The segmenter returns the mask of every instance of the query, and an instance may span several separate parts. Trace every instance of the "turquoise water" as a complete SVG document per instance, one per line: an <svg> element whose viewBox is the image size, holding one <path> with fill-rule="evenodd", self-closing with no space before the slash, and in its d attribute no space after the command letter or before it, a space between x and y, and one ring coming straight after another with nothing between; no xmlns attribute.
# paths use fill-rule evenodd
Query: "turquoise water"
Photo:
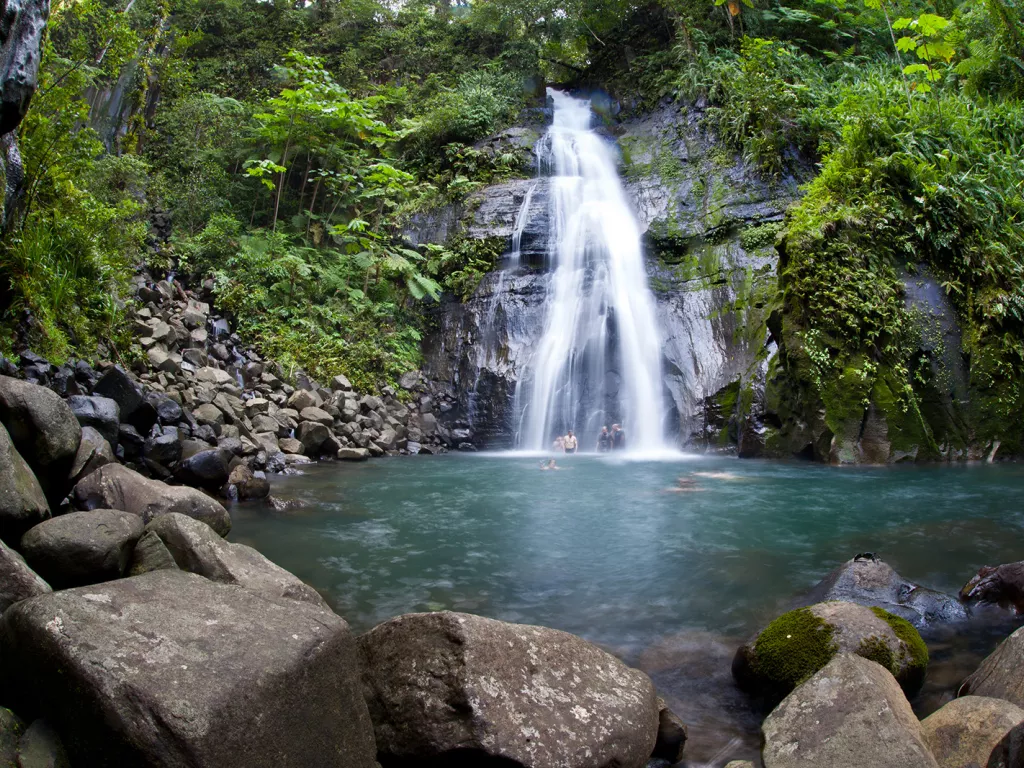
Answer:
<svg viewBox="0 0 1024 768"><path fill-rule="evenodd" d="M322 592L358 632L400 613L444 608L559 628L588 638L648 672L691 729L690 761L752 755L759 718L731 683L728 662L740 641L784 610L839 563L862 551L875 551L907 578L930 587L954 593L981 565L1024 559L1024 465L839 469L814 465L697 457L662 462L630 462L608 456L582 455L559 458L560 471L539 471L537 460L510 453L386 459L358 465L313 465L302 475L274 479L272 494L304 503L300 509L277 514L260 505L238 505L231 540L248 543ZM959 681L1012 626L1012 618L987 614L964 628L927 634L934 659L926 689L915 704L919 712L928 712L950 697ZM681 475L692 481L687 492L669 492Z"/></svg>

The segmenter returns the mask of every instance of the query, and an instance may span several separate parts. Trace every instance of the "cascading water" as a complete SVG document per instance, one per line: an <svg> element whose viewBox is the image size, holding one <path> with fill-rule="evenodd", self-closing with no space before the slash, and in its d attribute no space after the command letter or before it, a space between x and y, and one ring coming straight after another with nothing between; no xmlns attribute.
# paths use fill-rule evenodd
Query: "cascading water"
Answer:
<svg viewBox="0 0 1024 768"><path fill-rule="evenodd" d="M662 387L661 354L654 299L647 285L639 228L617 173L615 151L591 129L591 103L549 88L555 117L539 148L542 167L550 173L550 226L549 267L553 270L546 301L544 331L517 388L517 410L520 414L519 447L543 451L556 435L572 430L579 434L581 447L592 445L602 425L621 422L631 450L652 451L663 448L663 422L665 415Z"/></svg>

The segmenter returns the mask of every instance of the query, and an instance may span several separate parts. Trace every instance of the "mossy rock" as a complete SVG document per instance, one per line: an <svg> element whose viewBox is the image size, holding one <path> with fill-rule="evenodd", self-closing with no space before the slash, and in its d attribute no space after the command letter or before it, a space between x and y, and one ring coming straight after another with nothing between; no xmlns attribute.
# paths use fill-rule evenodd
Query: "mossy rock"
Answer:
<svg viewBox="0 0 1024 768"><path fill-rule="evenodd" d="M731 669L740 688L762 697L771 707L827 664L838 653L853 653L876 662L890 671L909 696L922 686L928 663L927 647L915 628L907 621L878 608L870 608L849 602L831 601L793 610L779 617L737 651Z"/></svg>

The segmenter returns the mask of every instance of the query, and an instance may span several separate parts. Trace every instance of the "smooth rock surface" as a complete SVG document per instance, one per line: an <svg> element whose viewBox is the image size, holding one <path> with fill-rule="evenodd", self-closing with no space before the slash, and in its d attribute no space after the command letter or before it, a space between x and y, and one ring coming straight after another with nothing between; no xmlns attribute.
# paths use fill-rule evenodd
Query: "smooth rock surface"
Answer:
<svg viewBox="0 0 1024 768"><path fill-rule="evenodd" d="M1024 627L1015 631L994 650L981 664L978 669L965 680L958 693L962 695L984 696L1006 700L1019 707L1024 708L1024 632Z"/></svg>
<svg viewBox="0 0 1024 768"><path fill-rule="evenodd" d="M40 711L61 732L72 763L77 766L207 766L219 768L308 768L312 766L376 767L372 728L359 689L357 653L346 623L332 612L295 602L285 605L267 600L241 587L217 584L194 574L166 570L27 600L7 611L0 624L4 653L0 663L7 691L16 691L18 706Z"/></svg>
<svg viewBox="0 0 1024 768"><path fill-rule="evenodd" d="M109 442L113 444L117 443L120 420L120 408L115 400L99 396L83 396L79 395L70 397L67 401L80 425L84 427L93 427Z"/></svg>
<svg viewBox="0 0 1024 768"><path fill-rule="evenodd" d="M27 598L51 592L50 586L36 573L29 567L21 555L0 541L0 615L11 605Z"/></svg>
<svg viewBox="0 0 1024 768"><path fill-rule="evenodd" d="M128 576L135 576L157 570L169 569L178 570L178 565L164 543L155 532L144 532L136 544L132 556L132 560L128 572Z"/></svg>
<svg viewBox="0 0 1024 768"><path fill-rule="evenodd" d="M4 426L0 423L0 539L16 544L23 532L40 522L50 517L50 509L45 495L41 486L27 463L16 450Z"/></svg>
<svg viewBox="0 0 1024 768"><path fill-rule="evenodd" d="M157 518L146 527L146 532L157 535L180 569L201 575L213 581L229 584L237 584L273 600L298 600L329 610L327 603L316 591L289 572L276 565L252 548L241 544L230 544L217 535L211 528L203 523L183 515L171 513Z"/></svg>
<svg viewBox="0 0 1024 768"><path fill-rule="evenodd" d="M809 604L835 600L840 600L881 608L909 621L918 627L937 622L952 622L967 619L966 610L956 598L908 582L886 563L871 554L859 555L836 568L812 590L808 598Z"/></svg>
<svg viewBox="0 0 1024 768"><path fill-rule="evenodd" d="M20 546L28 565L56 589L88 585L119 578L126 572L135 544L143 532L144 524L141 517L133 513L110 509L97 509L89 511L81 511L59 516L43 522L29 530L21 539Z"/></svg>
<svg viewBox="0 0 1024 768"><path fill-rule="evenodd" d="M399 616L362 635L358 642L364 661L364 687L382 761L411 766L437 758L440 765L457 757L459 749L476 756L478 765L504 765L528 768L642 768L653 750L659 726L659 707L650 678L578 637L552 629L506 623L476 616L447 612Z"/></svg>
<svg viewBox="0 0 1024 768"><path fill-rule="evenodd" d="M794 691L767 717L762 726L764 768L833 768L860 766L875 768L939 768L924 741L919 723L895 678L878 664L855 655L841 654Z"/></svg>
<svg viewBox="0 0 1024 768"><path fill-rule="evenodd" d="M231 526L230 517L226 509L216 501L196 489L167 485L161 482L148 479L122 465L112 464L103 467L89 475L75 486L72 496L73 505L79 510L102 509L120 509L140 516L147 524L156 517L173 512L180 513L204 522L222 536L226 536Z"/></svg>
<svg viewBox="0 0 1024 768"><path fill-rule="evenodd" d="M924 740L941 768L1012 768L1006 760L1000 762L999 747L1010 732L1024 721L1024 709L1004 700L977 696L966 696L951 701L922 721L921 727Z"/></svg>

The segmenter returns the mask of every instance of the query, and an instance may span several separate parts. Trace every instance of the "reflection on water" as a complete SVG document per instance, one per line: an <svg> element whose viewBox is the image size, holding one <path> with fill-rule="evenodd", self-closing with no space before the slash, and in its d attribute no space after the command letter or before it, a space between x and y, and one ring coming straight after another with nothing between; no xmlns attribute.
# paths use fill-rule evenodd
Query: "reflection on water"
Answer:
<svg viewBox="0 0 1024 768"><path fill-rule="evenodd" d="M504 620L556 627L588 638L649 673L664 696L690 727L687 760L724 762L756 753L759 718L732 684L728 665L738 643L776 616L838 564L860 551L875 551L909 580L953 593L982 565L1022 559L1024 469L1021 465L838 470L814 465L690 457L676 462L622 462L614 458L583 455L560 457L561 472L540 472L537 459L508 454L383 460L357 465L311 466L305 475L273 480L274 495L303 502L302 508L281 514L253 504L235 507L232 539L250 544L321 591L358 632L403 612L447 609L466 611ZM914 703L919 715L932 711L951 697L962 679L1014 626L1002 613L978 617L966 628L926 632L933 659L925 689ZM691 477L699 491L675 493L679 477Z"/></svg>

